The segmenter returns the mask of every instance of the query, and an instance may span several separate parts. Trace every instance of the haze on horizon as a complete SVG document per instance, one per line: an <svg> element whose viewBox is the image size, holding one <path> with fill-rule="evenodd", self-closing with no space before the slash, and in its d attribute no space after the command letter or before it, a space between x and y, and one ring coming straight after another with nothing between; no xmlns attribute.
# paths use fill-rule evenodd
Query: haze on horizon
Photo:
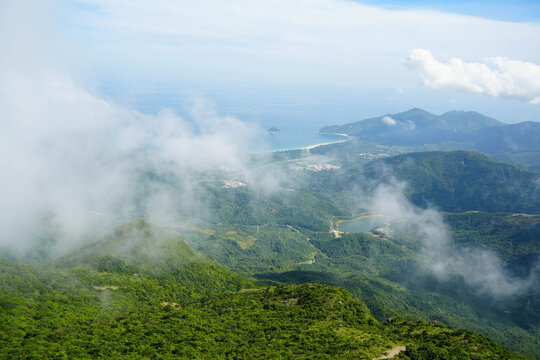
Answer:
<svg viewBox="0 0 540 360"><path fill-rule="evenodd" d="M132 180L142 160L154 163L173 161L184 174L225 166L243 170L242 158L252 142L261 146L261 120L304 123L304 129L315 130L325 125L348 122L419 107L437 113L453 109L475 110L507 122L540 119L540 53L540 24L528 18L520 22L445 12L436 8L374 6L344 0L302 0L247 3L235 0L230 2L158 0L154 2L85 0L40 2L2 2L0 14L0 41L4 56L0 58L0 120L3 124L0 145L3 155L0 166L8 176L1 177L3 198L8 202L1 226L12 243L20 231L39 220L34 214L55 213L60 223L68 225L63 233L81 233L81 228L95 226L84 220L90 208L100 213L129 214L134 210L132 200L138 186ZM162 189L154 189L146 201L161 214L168 209ZM151 159L140 157L149 147L154 153Z"/></svg>
<svg viewBox="0 0 540 360"><path fill-rule="evenodd" d="M450 110L474 110L506 122L535 121L540 120L540 20L538 3L523 0L509 4L474 1L437 2L413 1L406 3L385 1L378 4L370 1L319 0L269 1L250 3L234 0L226 3L213 1L124 1L83 0L15 3L2 3L3 44L7 55L2 61L4 69L24 63L61 72L95 95L147 113L155 113L165 106L180 112L188 108L193 96L204 96L216 104L218 112L248 120L282 116L291 121L305 113L307 118L297 121L313 121L315 128L333 123L342 123L418 107L438 114Z"/></svg>
<svg viewBox="0 0 540 360"><path fill-rule="evenodd" d="M0 280L8 283L7 297L0 293L8 312L8 351L20 353L50 347L55 354L99 354L100 346L117 355L158 345L139 324L152 324L149 330L176 323L177 318L161 317L159 322L140 320L159 315L160 303L169 314L216 291L243 296L260 295L268 301L267 292L241 291L253 287L249 277L292 273L321 275L351 291L354 296L373 307L383 320L401 313L492 336L519 351L536 351L535 325L540 267L536 238L540 204L540 123L504 124L540 120L540 5L528 0L504 4L482 0L453 2L414 0L405 5L396 1L309 0L221 1L211 0L82 0L18 1L0 1L0 199L0 259L7 269ZM370 235L341 233L338 222L365 219L373 214L390 220ZM349 123L372 117L366 122L326 128L315 136L348 137L342 143L298 150L301 137L328 125ZM338 317L330 316L315 337L318 342L326 334L349 334ZM360 303L350 308L326 293L332 307L342 308L355 325ZM383 327L378 325L373 339L354 335L354 346L365 348L366 340L379 347ZM99 319L112 308L108 290L119 290L119 301L106 324ZM274 137L292 141L282 148L296 151L274 152L268 139ZM87 324L110 325L115 337L97 335ZM279 327L290 341L312 347L313 342L288 335L298 327ZM244 317L261 314L252 303L234 324L242 327ZM267 337L251 337L251 324L238 350ZM127 332L150 339L148 344L124 338ZM453 110L471 110L487 115L454 111L439 118L417 108L438 114ZM158 341L176 354L185 345ZM180 315L199 332L196 317ZM320 319L319 299L308 305ZM349 353L347 343L334 336L338 347ZM285 129L272 136L266 131L271 125ZM399 339L393 330L387 334L393 345ZM440 327L430 325L441 345ZM223 316L216 306L208 319ZM200 348L200 337L186 347ZM481 338L483 346L492 349L494 345ZM297 305L295 297L282 306ZM270 301L282 302L282 292ZM287 343L270 339L276 347Z"/></svg>

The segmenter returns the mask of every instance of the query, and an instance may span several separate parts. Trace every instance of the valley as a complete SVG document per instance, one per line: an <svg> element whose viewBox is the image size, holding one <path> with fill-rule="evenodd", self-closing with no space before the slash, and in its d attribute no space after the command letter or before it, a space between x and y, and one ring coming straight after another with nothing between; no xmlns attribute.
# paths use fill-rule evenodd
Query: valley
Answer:
<svg viewBox="0 0 540 360"><path fill-rule="evenodd" d="M399 349L394 358L412 359L433 358L479 359L538 358L540 312L538 272L540 236L540 174L514 164L500 162L476 151L446 149L446 143L418 147L365 143L355 136L350 141L316 148L252 155L246 170L222 169L196 174L191 196L197 199L197 216L181 202L186 186L181 174L159 164L152 169L140 169L140 209L123 218L105 237L91 240L60 256L54 255L54 235L41 237L44 242L22 257L4 248L0 269L2 333L0 354L5 357L50 358L157 358L228 358L232 356L250 358L381 358L392 349ZM144 205L148 189L165 186L176 202L166 220L145 218ZM504 126L476 115L473 125L457 121L468 133L481 126ZM402 118L420 124L417 109ZM456 130L448 114L443 125L451 131ZM273 179L271 185L261 183Z"/></svg>
<svg viewBox="0 0 540 360"><path fill-rule="evenodd" d="M259 0L251 1L1 0L0 9L0 360L177 360L335 360L540 360L540 19L540 1Z"/></svg>

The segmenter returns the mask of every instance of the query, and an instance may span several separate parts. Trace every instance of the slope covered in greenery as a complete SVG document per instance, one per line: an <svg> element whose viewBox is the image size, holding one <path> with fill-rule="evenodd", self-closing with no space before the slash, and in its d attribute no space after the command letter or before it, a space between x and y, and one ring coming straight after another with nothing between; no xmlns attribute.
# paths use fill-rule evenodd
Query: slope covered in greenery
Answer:
<svg viewBox="0 0 540 360"><path fill-rule="evenodd" d="M323 127L320 131L331 133L343 133L363 139L386 145L399 145L403 146L441 143L451 141L468 142L463 140L463 136L485 128L502 126L504 124L496 120L475 112L452 111L438 116L418 108L414 108L407 111L395 114L389 114L348 124Z"/></svg>
<svg viewBox="0 0 540 360"><path fill-rule="evenodd" d="M237 232L231 233L230 227L218 228L213 232L186 234L189 243L213 259L242 274L255 275L258 279L277 284L297 284L313 282L345 287L357 297L366 303L375 317L382 321L389 317L408 316L426 321L432 319L456 328L474 329L520 352L539 355L535 352L538 347L538 319L537 292L503 300L480 294L458 276L451 276L442 281L423 271L419 263L422 254L409 243L398 238L385 238L361 233L343 234L337 238L333 234L316 232L288 227L240 227ZM536 262L531 258L527 266L523 260L538 252L537 248L539 232L535 232L537 218L516 216L509 214L468 213L464 214L445 214L457 246L472 246L491 250L509 262L508 267L519 276L527 276ZM528 239L523 239L522 234L528 234Z"/></svg>
<svg viewBox="0 0 540 360"><path fill-rule="evenodd" d="M369 163L341 162L341 169L316 173L303 170L308 165L329 159L279 155L268 163L260 162L258 166L276 166L290 177L274 192L262 193L254 186L229 188L207 174L194 194L206 203L210 214L197 213L200 217L166 224L169 231L142 221L124 224L100 241L87 244L68 255L44 265L29 266L3 261L1 279L2 342L7 357L20 357L23 350L37 358L40 352L48 357L189 358L252 357L313 358L373 358L396 346L408 346L401 358L509 358L513 356L490 341L471 332L451 330L441 325L478 331L519 352L538 356L538 307L535 292L503 302L480 296L457 275L441 281L420 270L418 249L398 237L375 236L371 234L344 234L337 238L329 231L334 220L351 216L357 199L354 190L368 191L391 174L409 182L408 194L420 205L434 204L441 208L450 205L491 206L496 211L517 203L511 195L529 194L529 206L535 205L536 174L469 152L437 152L402 155ZM458 246L472 245L496 252L519 277L528 275L538 253L537 218L524 215L476 213L444 214ZM464 196L457 191L460 185L482 192L505 185L500 192L491 193L492 198ZM183 191L174 175L153 173L150 180ZM354 320L326 298L337 298L360 317ZM353 294L331 287L291 285L313 282L343 287ZM387 324L386 318L402 316L414 318ZM440 325L426 323L436 319Z"/></svg>
<svg viewBox="0 0 540 360"><path fill-rule="evenodd" d="M451 152L427 152L404 154L370 163L363 171L364 176L371 179L385 179L390 175L407 183L407 194L413 203L420 206L433 204L443 210L452 212L473 211L504 212L519 212L540 213L540 174L511 165L495 161L480 153L464 151L453 151ZM358 171L352 170L347 179L354 181L354 176L358 176Z"/></svg>
<svg viewBox="0 0 540 360"><path fill-rule="evenodd" d="M473 111L450 111L439 116L420 109L412 109L407 111L395 114L389 114L348 124L327 126L321 129L322 132L337 133L343 133L352 136L354 141L330 146L323 149L315 149L314 152L321 153L331 152L341 156L353 154L359 149L358 142L364 142L371 143L371 151L379 146L387 146L395 151L400 148L401 152L435 150L473 150L488 154L498 159L511 162L525 166L535 170L540 169L540 123L529 121L513 124L506 124Z"/></svg>
<svg viewBox="0 0 540 360"><path fill-rule="evenodd" d="M480 212L470 212L466 213L444 213L445 222L451 227L454 241L458 244L493 249L504 261L517 266L531 265L540 252L540 215L499 213L491 214Z"/></svg>
<svg viewBox="0 0 540 360"><path fill-rule="evenodd" d="M407 347L401 358L420 359L428 357L467 359L509 359L517 357L488 339L470 332L452 330L442 326L413 321L409 322L399 321L382 325L372 318L367 307L343 289L317 285L254 288L196 298L176 297L175 289L156 279L141 277L137 281L103 272L87 274L93 278L114 278L116 285L99 286L73 282L73 275L81 272L66 273L50 268L46 271L28 266L1 261L0 328L0 357L14 359L122 358L139 359L158 358L215 359L238 358L254 359L263 358L371 359L398 345Z"/></svg>
<svg viewBox="0 0 540 360"><path fill-rule="evenodd" d="M406 346L401 358L419 359L428 356L452 356L459 359L500 358L516 358L513 354L489 340L472 332L456 331L441 326L414 321L381 324L372 317L367 307L342 288L309 284L301 286L261 287L252 280L235 275L195 252L177 235L144 222L124 224L108 237L96 243L89 244L52 264L37 266L23 265L0 259L0 357L14 359L63 358L190 358L339 358L372 359L397 346Z"/></svg>

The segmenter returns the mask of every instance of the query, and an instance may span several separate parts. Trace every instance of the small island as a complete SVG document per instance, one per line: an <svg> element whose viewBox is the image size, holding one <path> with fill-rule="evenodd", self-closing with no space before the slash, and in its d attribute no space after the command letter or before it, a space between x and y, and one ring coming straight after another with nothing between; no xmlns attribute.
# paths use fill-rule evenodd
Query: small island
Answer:
<svg viewBox="0 0 540 360"><path fill-rule="evenodd" d="M276 134L281 132L281 130L280 129L275 127L272 127L268 129L267 132L271 134Z"/></svg>

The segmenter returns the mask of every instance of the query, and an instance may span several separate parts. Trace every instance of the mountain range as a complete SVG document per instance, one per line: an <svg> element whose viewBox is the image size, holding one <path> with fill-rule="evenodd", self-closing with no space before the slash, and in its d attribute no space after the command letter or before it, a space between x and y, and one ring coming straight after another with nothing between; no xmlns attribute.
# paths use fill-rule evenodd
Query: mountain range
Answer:
<svg viewBox="0 0 540 360"><path fill-rule="evenodd" d="M136 211L122 220L105 236L94 234L58 256L54 224L45 224L26 257L0 247L0 358L190 358L380 359L388 353L399 359L492 359L539 358L540 288L538 277L540 250L540 174L533 168L540 165L537 123L506 124L474 112L451 111L440 116L416 109L322 130L350 134L348 142L311 149L258 155L249 160L249 176L242 172L221 169L193 175L189 207L182 206L187 183L182 173L158 166L140 169L141 194ZM144 206L149 189L166 187L170 195L167 221L157 224L149 223ZM367 230L343 232L340 224L364 219L377 215L385 217L385 224ZM266 179L273 176L272 189L258 186L257 181ZM379 214L389 207L400 209L392 215ZM224 186L233 182L244 186Z"/></svg>
<svg viewBox="0 0 540 360"><path fill-rule="evenodd" d="M320 131L326 133L340 133L381 144L406 146L454 142L462 143L472 149L491 154L513 151L540 151L540 123L532 122L525 122L514 124L507 124L473 111L449 111L439 116L418 108L414 108L404 112L393 114L388 114L343 125L335 125L323 127Z"/></svg>

